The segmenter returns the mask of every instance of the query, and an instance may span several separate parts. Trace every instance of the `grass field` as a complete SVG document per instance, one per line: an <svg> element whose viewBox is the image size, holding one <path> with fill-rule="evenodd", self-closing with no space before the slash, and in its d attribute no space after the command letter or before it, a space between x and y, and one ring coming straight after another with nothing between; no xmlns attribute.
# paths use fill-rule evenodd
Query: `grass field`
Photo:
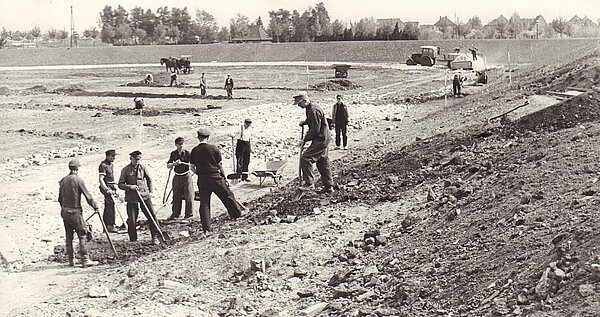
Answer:
<svg viewBox="0 0 600 317"><path fill-rule="evenodd" d="M192 55L192 62L262 62L293 61L370 62L405 62L408 55L418 51L420 45L438 45L444 53L459 46L464 52L468 52L467 48L474 44L485 58L488 63L499 64L508 64L507 51L511 51L511 63L545 63L549 60L565 58L566 48L575 46L587 51L598 48L598 39L546 39L544 40L473 40L358 42L281 43L253 44L208 44L198 45L114 47L110 46L73 48L0 49L0 66L82 65L97 64L138 64L157 63L161 57L176 56L184 54Z"/></svg>

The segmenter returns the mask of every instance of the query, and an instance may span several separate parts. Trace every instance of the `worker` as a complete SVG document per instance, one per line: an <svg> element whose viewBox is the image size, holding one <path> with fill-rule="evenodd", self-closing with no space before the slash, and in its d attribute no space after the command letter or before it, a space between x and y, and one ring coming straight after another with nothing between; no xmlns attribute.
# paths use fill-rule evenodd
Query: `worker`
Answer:
<svg viewBox="0 0 600 317"><path fill-rule="evenodd" d="M153 84L153 75L151 74L147 74L144 79L144 81L143 79L144 84L150 85Z"/></svg>
<svg viewBox="0 0 600 317"><path fill-rule="evenodd" d="M133 101L134 101L135 107L135 109L143 109L145 105L143 99L135 97Z"/></svg>
<svg viewBox="0 0 600 317"><path fill-rule="evenodd" d="M207 142L211 133L207 128L202 128L197 131L199 144L191 150L190 162L193 170L198 176L197 184L199 190L200 206L199 210L203 231L208 233L211 229L210 199L213 192L217 195L227 210L229 215L233 220L242 216L242 212L245 208L237 202L233 193L229 188L225 176L221 163L222 159L219 148Z"/></svg>
<svg viewBox="0 0 600 317"><path fill-rule="evenodd" d="M99 188L104 197L104 205L103 220L109 232L115 233L119 231L115 227L115 203L114 198L118 196L116 189L116 185L113 172L114 168L114 163L116 156L116 152L113 148L105 152L105 159L100 164L98 168L99 172Z"/></svg>
<svg viewBox="0 0 600 317"><path fill-rule="evenodd" d="M332 112L332 121L334 125L335 129L336 137L335 142L336 146L335 149L339 149L342 141L344 150L346 150L347 146L347 137L348 113L347 106L343 103L343 99L342 95L336 95L337 102L334 104Z"/></svg>
<svg viewBox="0 0 600 317"><path fill-rule="evenodd" d="M477 51L478 49L474 46L472 45L469 49L469 50L472 54L472 58L473 60L477 60Z"/></svg>
<svg viewBox="0 0 600 317"><path fill-rule="evenodd" d="M88 191L82 178L78 177L78 170L81 165L77 159L73 159L68 164L70 173L59 181L59 194L58 201L61 207L61 215L64 224L66 236L66 248L69 264L69 266L74 266L73 243L74 232L76 232L79 240L79 255L82 267L97 266L98 262L91 260L88 256L86 246L86 235L88 234L83 216L83 210L81 204L81 195L83 194L89 204L97 213L98 207L94 199Z"/></svg>
<svg viewBox="0 0 600 317"><path fill-rule="evenodd" d="M136 226L139 213L140 205L143 212L148 220L153 244L157 245L161 242L157 239L158 233L158 229L154 222L156 220L150 195L152 192L152 180L147 171L147 168L140 163L142 153L136 150L130 153L130 163L122 169L118 184L119 188L125 191L125 199L127 207L127 224L129 237L130 241L137 241L137 233ZM143 200L143 203L140 199L140 196Z"/></svg>
<svg viewBox="0 0 600 317"><path fill-rule="evenodd" d="M174 83L176 87L178 85L177 80L178 76L176 72L172 72L170 76L170 82L169 86L173 86Z"/></svg>
<svg viewBox="0 0 600 317"><path fill-rule="evenodd" d="M459 74L455 74L453 80L453 96L456 97L461 95L461 85L460 78Z"/></svg>
<svg viewBox="0 0 600 317"><path fill-rule="evenodd" d="M237 135L236 151L235 152L237 164L236 169L236 173L241 175L241 179L244 181L251 181L248 177L248 170L250 159L251 148L250 144L252 133L251 125L253 120L249 119L245 119L244 123L245 124L241 125L239 133Z"/></svg>
<svg viewBox="0 0 600 317"><path fill-rule="evenodd" d="M226 88L228 98L233 98L233 88L234 84L230 74L228 74L225 83L225 90Z"/></svg>
<svg viewBox="0 0 600 317"><path fill-rule="evenodd" d="M184 139L181 137L176 137L175 142L176 150L171 152L167 165L168 169L174 169L175 174L173 178L172 185L173 196L172 213L166 220L174 220L180 216L182 207L182 200L185 200L185 213L184 218L189 219L193 217L193 208L194 192L192 178L193 174L190 168L190 151L183 149Z"/></svg>
<svg viewBox="0 0 600 317"><path fill-rule="evenodd" d="M205 96L206 94L206 90L207 86L206 84L205 73L202 73L201 76L200 82L201 96Z"/></svg>
<svg viewBox="0 0 600 317"><path fill-rule="evenodd" d="M313 163L316 163L318 169L321 175L321 179L324 186L320 193L329 194L333 192L332 176L328 158L328 147L330 140L330 132L323 111L318 105L314 104L309 100L307 92L302 92L294 98L294 104L306 110L306 120L300 122L300 126L308 125L308 131L301 141L301 148L307 142L311 142L310 146L302 153L300 160L300 166L304 182L301 186L301 190L310 190L314 189Z"/></svg>

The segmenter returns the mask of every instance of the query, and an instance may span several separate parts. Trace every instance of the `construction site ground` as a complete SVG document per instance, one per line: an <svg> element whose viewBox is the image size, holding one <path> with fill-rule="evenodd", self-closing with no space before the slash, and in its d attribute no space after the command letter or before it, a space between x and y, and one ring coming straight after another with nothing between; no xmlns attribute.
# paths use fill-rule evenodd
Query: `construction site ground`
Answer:
<svg viewBox="0 0 600 317"><path fill-rule="evenodd" d="M488 72L488 85L472 86L472 75L465 72L464 96L451 98L448 80L453 74L441 67L390 68L373 66L350 70L348 82L334 80L332 68L288 66L207 67L208 97L199 97L199 72L179 78L190 85L167 87L168 74L154 72L157 87L126 85L140 81L148 71L138 68L78 70L31 70L10 72L2 79L0 149L0 209L2 249L18 249L18 253L0 277L0 314L10 316L499 316L596 316L600 314L599 196L600 114L600 57L597 52L568 47L528 65L497 65ZM171 240L161 246L151 245L146 223L141 223L139 242L129 243L125 234L111 234L120 258L114 258L95 218L91 220L95 238L89 245L91 257L102 265L87 269L67 267L64 251L64 234L57 197L59 179L68 173L67 162L76 156L82 164L80 174L99 203L97 167L107 148L117 149L115 176L128 162L127 152L140 149L155 181L153 200L160 220L170 215L170 204L161 206L168 173L166 162L175 137L184 136L188 150L196 144L195 131L203 125L212 128L211 142L220 146L227 172L231 172L232 135L246 117L253 119L254 132L252 170L260 170L266 160L287 160L281 186L273 186L269 178L262 187L254 177L250 183L232 183L233 192L250 210L241 220L229 220L220 202L213 196L214 231L204 235L198 222L162 225ZM309 85L309 96L329 112L337 94L344 95L350 114L349 150L330 150L337 191L328 196L309 192L296 202L290 201L296 185L300 122L305 112L292 104L292 96ZM232 99L226 99L222 86L226 73L232 73L238 86ZM546 92L565 91L571 86L586 91L577 97L557 99ZM143 96L146 106L141 114L133 109L133 96ZM488 120L525 103L529 104L495 120ZM124 202L117 205L123 214Z"/></svg>

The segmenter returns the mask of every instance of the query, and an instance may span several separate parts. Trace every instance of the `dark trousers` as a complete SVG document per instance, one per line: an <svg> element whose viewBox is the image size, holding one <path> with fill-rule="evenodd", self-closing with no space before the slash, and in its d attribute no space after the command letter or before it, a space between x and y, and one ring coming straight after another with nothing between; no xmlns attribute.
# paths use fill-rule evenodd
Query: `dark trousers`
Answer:
<svg viewBox="0 0 600 317"><path fill-rule="evenodd" d="M204 86L200 86L201 94L203 96L207 95L206 94L206 87Z"/></svg>
<svg viewBox="0 0 600 317"><path fill-rule="evenodd" d="M104 206L103 219L106 226L109 227L113 226L114 228L115 222L115 204L113 196L111 194L104 190L100 186L100 192L103 194L104 198Z"/></svg>
<svg viewBox="0 0 600 317"><path fill-rule="evenodd" d="M306 184L313 184L314 180L313 163L316 163L318 171L321 175L322 182L325 187L332 186L333 184L331 171L328 158L328 153L329 137L324 140L313 140L310 145L303 153L300 160L300 166L303 178Z"/></svg>
<svg viewBox="0 0 600 317"><path fill-rule="evenodd" d="M217 195L227 210L230 217L233 219L240 217L242 208L240 204L237 202L233 193L226 184L224 178L219 174L198 174L198 184L200 200L200 207L199 211L202 225L204 231L211 231L210 199L213 192Z"/></svg>
<svg viewBox="0 0 600 317"><path fill-rule="evenodd" d="M233 86L226 86L227 95L229 98L233 98Z"/></svg>
<svg viewBox="0 0 600 317"><path fill-rule="evenodd" d="M236 158L237 162L236 173L241 174L241 177L243 180L248 178L248 169L250 158L250 153L251 151L250 146L250 142L244 141L238 139L236 147Z"/></svg>
<svg viewBox="0 0 600 317"><path fill-rule="evenodd" d="M336 140L335 138L336 146L340 146L341 137L343 140L343 146L346 147L347 145L347 124L340 124L336 123L335 126Z"/></svg>
<svg viewBox="0 0 600 317"><path fill-rule="evenodd" d="M461 88L460 83L453 82L453 95L456 96L461 94Z"/></svg>
<svg viewBox="0 0 600 317"><path fill-rule="evenodd" d="M153 210L153 206L150 198L144 200L149 210L146 209L142 203L132 202L127 202L127 216L128 214L127 224L130 241L137 241L137 232L136 228L139 211L140 204L142 211L148 220L152 238L157 237L158 235L158 230L151 219L150 214L156 221L156 218Z"/></svg>
<svg viewBox="0 0 600 317"><path fill-rule="evenodd" d="M172 213L171 217L175 218L180 216L182 207L182 201L185 200L185 217L193 217L193 208L194 192L192 178L192 174L188 173L187 175L174 175L172 186L173 190L173 198Z"/></svg>
<svg viewBox="0 0 600 317"><path fill-rule="evenodd" d="M67 208L61 208L61 215L64 224L66 237L66 248L67 254L69 259L73 259L74 250L73 249L73 242L74 234L76 231L79 241L79 255L81 259L87 258L86 241L86 234L85 223L83 218L81 209Z"/></svg>

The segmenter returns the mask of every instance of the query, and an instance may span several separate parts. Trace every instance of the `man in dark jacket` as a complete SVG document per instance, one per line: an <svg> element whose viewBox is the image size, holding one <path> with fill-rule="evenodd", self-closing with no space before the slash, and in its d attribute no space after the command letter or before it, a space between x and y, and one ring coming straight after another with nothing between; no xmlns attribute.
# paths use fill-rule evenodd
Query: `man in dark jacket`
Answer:
<svg viewBox="0 0 600 317"><path fill-rule="evenodd" d="M182 207L182 200L185 200L185 218L188 219L193 217L193 206L194 194L192 178L193 173L190 168L190 151L183 149L184 139L178 136L175 140L176 150L171 152L167 165L169 169L173 168L175 174L172 182L173 198L172 213L167 220L172 220L180 216Z"/></svg>
<svg viewBox="0 0 600 317"><path fill-rule="evenodd" d="M461 95L461 85L460 78L458 74L455 74L454 78L453 79L453 96L456 97Z"/></svg>
<svg viewBox="0 0 600 317"><path fill-rule="evenodd" d="M323 184L323 193L329 193L333 192L333 185L331 172L328 157L328 147L330 140L330 134L326 119L322 110L318 105L314 104L309 100L306 91L294 97L294 104L306 110L306 120L301 122L299 126L308 125L308 131L301 142L301 148L307 142L311 142L310 146L303 152L300 161L300 166L302 173L304 183L300 188L306 190L312 190L314 187L314 182L313 163L316 163L317 168L321 175L321 179Z"/></svg>
<svg viewBox="0 0 600 317"><path fill-rule="evenodd" d="M343 147L345 151L347 144L347 135L348 115L348 111L346 106L341 99L343 99L341 95L337 95L337 102L334 104L332 112L332 121L335 127L336 139L335 138L336 145L336 149L339 149L340 145L341 137L343 140Z"/></svg>
<svg viewBox="0 0 600 317"><path fill-rule="evenodd" d="M227 94L228 98L233 98L233 85L234 87L233 79L230 77L232 76L228 74L225 83L225 87Z"/></svg>
<svg viewBox="0 0 600 317"><path fill-rule="evenodd" d="M233 192L229 189L221 163L222 159L219 148L211 144L207 143L210 133L209 129L202 128L197 131L198 139L200 143L191 150L190 161L193 170L198 176L197 182L199 191L200 201L200 214L203 231L211 231L210 198L213 192L217 195L227 210L231 218L234 219L241 217L243 208L236 200Z"/></svg>
<svg viewBox="0 0 600 317"><path fill-rule="evenodd" d="M61 207L61 215L64 224L66 236L66 246L67 254L70 266L74 266L73 253L73 242L74 232L76 232L79 240L79 253L82 267L97 265L98 262L90 260L87 254L86 245L86 235L87 231L82 213L83 211L81 204L81 195L83 194L90 206L97 211L98 207L92 196L88 191L84 183L83 179L78 176L78 170L81 164L75 159L70 161L68 165L70 170L70 174L61 179L59 183L59 194L58 201Z"/></svg>
<svg viewBox="0 0 600 317"><path fill-rule="evenodd" d="M157 228L151 218L156 220L150 195L152 192L152 180L145 167L139 163L142 154L139 150L129 153L131 163L126 166L122 169L118 184L119 189L125 190L125 198L127 209L127 216L128 214L127 224L130 241L137 241L137 232L136 228L140 205L143 212L148 220L152 238L152 243L156 245L161 244L157 238L159 233ZM140 195L143 200L143 203L140 199Z"/></svg>

